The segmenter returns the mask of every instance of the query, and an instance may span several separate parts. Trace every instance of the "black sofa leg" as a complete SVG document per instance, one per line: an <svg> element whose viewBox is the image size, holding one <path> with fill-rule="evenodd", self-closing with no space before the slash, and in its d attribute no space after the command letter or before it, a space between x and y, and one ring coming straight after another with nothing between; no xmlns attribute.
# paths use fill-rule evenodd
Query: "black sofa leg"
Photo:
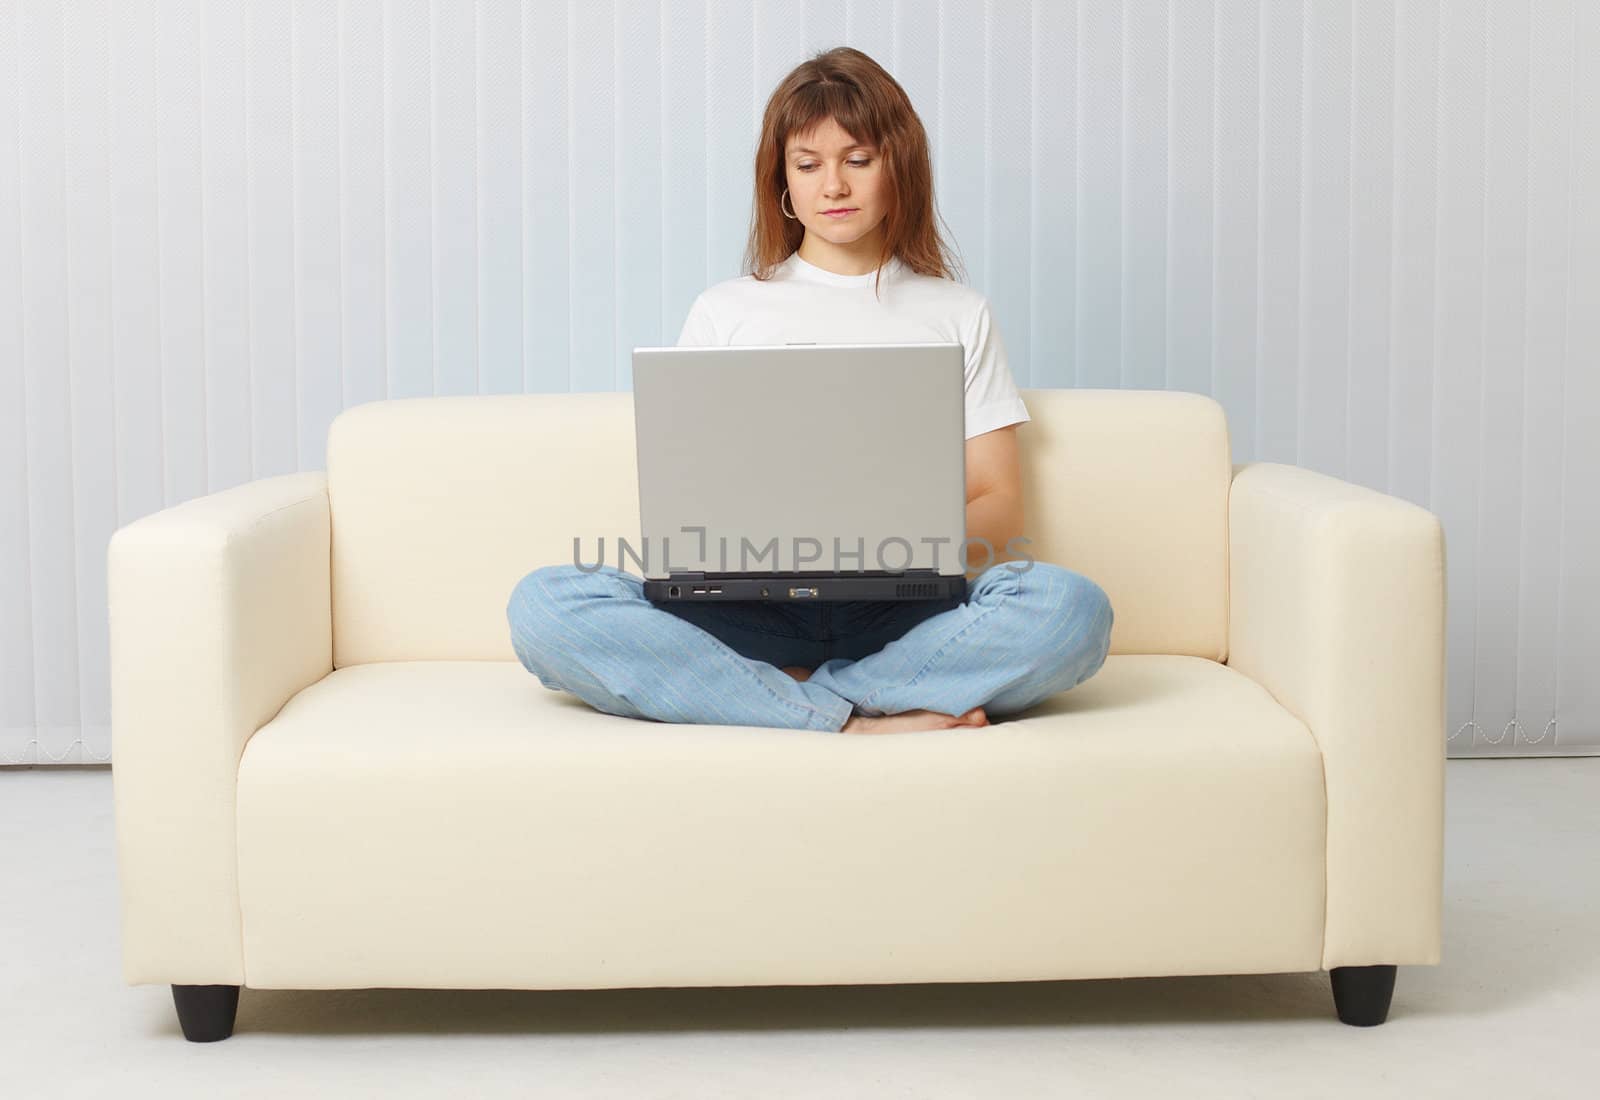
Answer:
<svg viewBox="0 0 1600 1100"><path fill-rule="evenodd" d="M233 1031L241 986L235 985L184 985L172 984L172 991L178 1017L185 1038L192 1042L213 1042L230 1037Z"/></svg>
<svg viewBox="0 0 1600 1100"><path fill-rule="evenodd" d="M1390 1005L1397 969L1395 965L1334 967L1329 972L1338 1018L1344 1023L1355 1026L1375 1026L1385 1022Z"/></svg>

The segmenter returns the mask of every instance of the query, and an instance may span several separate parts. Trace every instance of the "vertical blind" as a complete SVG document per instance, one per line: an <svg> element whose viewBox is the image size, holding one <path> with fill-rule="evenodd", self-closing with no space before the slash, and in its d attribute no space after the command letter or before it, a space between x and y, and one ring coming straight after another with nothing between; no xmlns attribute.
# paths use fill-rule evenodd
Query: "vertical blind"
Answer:
<svg viewBox="0 0 1600 1100"><path fill-rule="evenodd" d="M109 760L105 550L112 530L152 511L255 478L323 467L327 425L344 407L391 396L628 389L631 348L673 342L692 297L739 269L750 212L754 142L764 101L784 72L813 52L848 43L875 57L905 86L931 137L939 210L972 284L991 299L1020 386L1170 388L1212 394L1227 408L1235 461L1292 462L1411 500L1440 515L1447 533L1449 754L1585 754L1600 751L1600 492L1600 6L1581 0L1199 0L544 2L0 0L0 728L0 764Z"/></svg>

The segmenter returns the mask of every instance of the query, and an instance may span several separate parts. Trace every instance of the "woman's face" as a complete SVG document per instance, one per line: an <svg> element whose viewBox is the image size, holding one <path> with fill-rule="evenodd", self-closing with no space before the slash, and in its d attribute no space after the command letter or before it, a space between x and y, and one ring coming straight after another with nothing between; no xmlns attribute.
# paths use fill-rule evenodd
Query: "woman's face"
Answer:
<svg viewBox="0 0 1600 1100"><path fill-rule="evenodd" d="M786 178L791 209L808 232L844 249L872 235L887 214L880 190L881 174L879 150L871 145L860 144L829 116L807 134L790 134L785 149ZM851 209L851 213L833 218L825 212L838 208Z"/></svg>

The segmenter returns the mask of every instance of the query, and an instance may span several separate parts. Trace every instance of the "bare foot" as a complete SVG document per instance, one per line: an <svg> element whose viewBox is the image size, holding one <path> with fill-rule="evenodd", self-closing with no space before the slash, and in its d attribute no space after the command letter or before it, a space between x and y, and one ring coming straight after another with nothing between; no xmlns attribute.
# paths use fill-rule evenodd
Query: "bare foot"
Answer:
<svg viewBox="0 0 1600 1100"><path fill-rule="evenodd" d="M802 666L787 666L781 670L798 681L803 682L809 679L812 670L808 670Z"/></svg>
<svg viewBox="0 0 1600 1100"><path fill-rule="evenodd" d="M982 707L975 707L959 716L923 709L915 710L884 716L871 716L852 714L840 732L853 733L885 733L954 728L961 726L981 727L990 724Z"/></svg>

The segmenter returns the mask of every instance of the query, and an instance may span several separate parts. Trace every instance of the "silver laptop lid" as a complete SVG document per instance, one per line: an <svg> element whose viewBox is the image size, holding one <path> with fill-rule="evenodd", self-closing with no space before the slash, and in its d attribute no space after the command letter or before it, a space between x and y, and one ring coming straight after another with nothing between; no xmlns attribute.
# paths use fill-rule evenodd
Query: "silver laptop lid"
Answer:
<svg viewBox="0 0 1600 1100"><path fill-rule="evenodd" d="M638 566L646 578L661 579L678 572L755 573L932 569L944 575L961 575L959 553L965 536L964 353L960 343L707 346L633 349L633 383L641 524Z"/></svg>

